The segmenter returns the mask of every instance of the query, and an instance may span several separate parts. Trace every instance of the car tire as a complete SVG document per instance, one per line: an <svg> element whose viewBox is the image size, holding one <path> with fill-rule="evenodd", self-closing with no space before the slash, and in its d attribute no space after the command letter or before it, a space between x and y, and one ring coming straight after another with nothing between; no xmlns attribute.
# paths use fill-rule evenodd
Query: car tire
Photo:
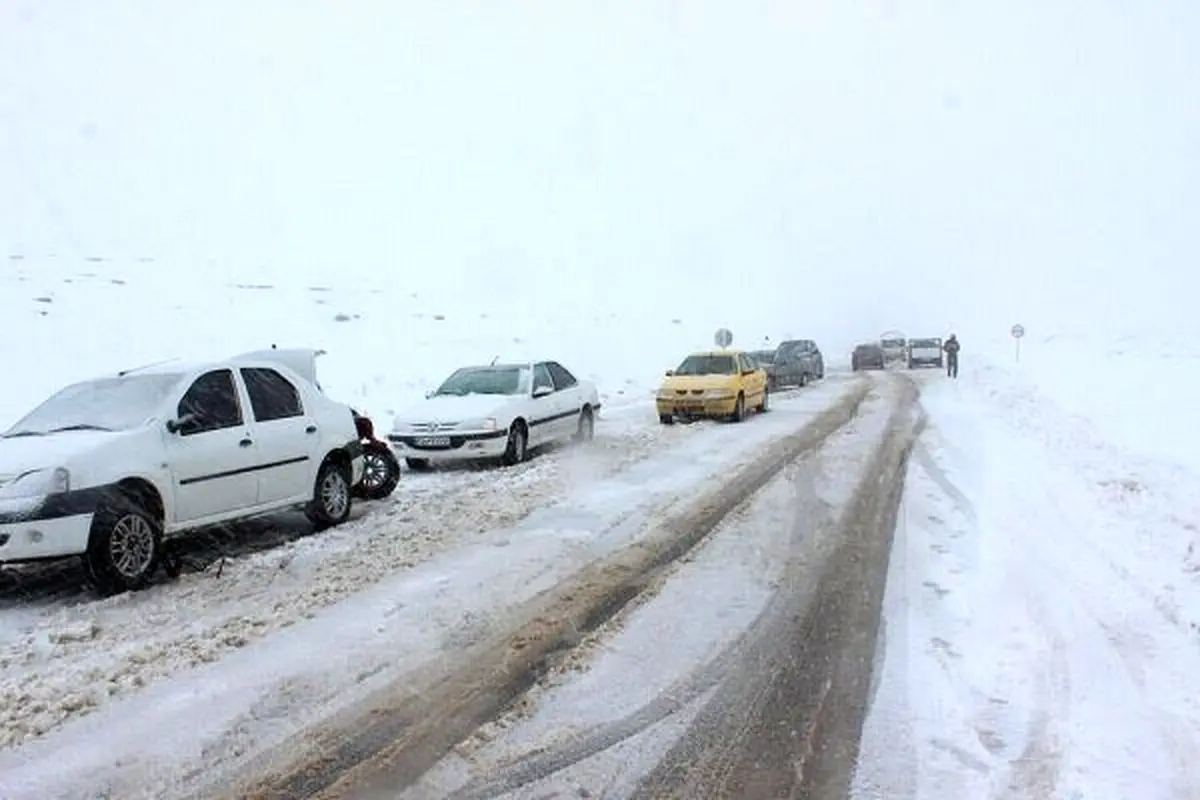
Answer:
<svg viewBox="0 0 1200 800"><path fill-rule="evenodd" d="M745 398L744 394L739 393L735 402L735 408L730 418L730 421L737 423L743 422L746 417Z"/></svg>
<svg viewBox="0 0 1200 800"><path fill-rule="evenodd" d="M350 515L352 500L350 476L346 467L331 459L326 459L319 469L314 483L313 496L305 510L306 516L316 530L321 531L344 523Z"/></svg>
<svg viewBox="0 0 1200 800"><path fill-rule="evenodd" d="M581 443L587 443L594 440L595 428L595 420L593 410L586 405L581 411L578 421L577 431L574 437L575 441Z"/></svg>
<svg viewBox="0 0 1200 800"><path fill-rule="evenodd" d="M370 443L364 447L363 455L364 463L362 480L354 487L354 496L366 500L378 500L388 497L396 488L400 479L400 464L392 450L384 444Z"/></svg>
<svg viewBox="0 0 1200 800"><path fill-rule="evenodd" d="M659 414L659 420L660 424L665 425L672 425L675 423L675 419L673 415L666 414L668 415Z"/></svg>
<svg viewBox="0 0 1200 800"><path fill-rule="evenodd" d="M798 388L804 388L807 384L807 373L802 372L799 377L797 384Z"/></svg>
<svg viewBox="0 0 1200 800"><path fill-rule="evenodd" d="M517 421L510 427L506 449L501 459L503 466L513 466L523 462L527 459L528 435L526 427L521 421Z"/></svg>
<svg viewBox="0 0 1200 800"><path fill-rule="evenodd" d="M135 497L122 493L103 502L94 514L87 549L83 559L87 578L99 593L106 596L142 589L148 585L162 558L162 520L148 510Z"/></svg>
<svg viewBox="0 0 1200 800"><path fill-rule="evenodd" d="M769 409L769 389L764 388L762 400L757 409L757 413L766 413Z"/></svg>
<svg viewBox="0 0 1200 800"><path fill-rule="evenodd" d="M430 461L427 459L413 458L406 458L405 461L406 465L410 470L417 471L426 471L430 469L431 465Z"/></svg>

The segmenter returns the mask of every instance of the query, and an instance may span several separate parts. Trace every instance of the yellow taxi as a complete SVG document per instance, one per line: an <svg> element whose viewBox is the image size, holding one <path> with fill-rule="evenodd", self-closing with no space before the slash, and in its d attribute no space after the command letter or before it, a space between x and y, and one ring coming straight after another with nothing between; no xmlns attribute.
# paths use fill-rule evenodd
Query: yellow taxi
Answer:
<svg viewBox="0 0 1200 800"><path fill-rule="evenodd" d="M668 371L656 395L657 413L662 424L672 424L676 419L719 418L739 422L745 419L748 408L764 413L768 407L767 373L745 351L725 349L693 353L685 358L676 369Z"/></svg>

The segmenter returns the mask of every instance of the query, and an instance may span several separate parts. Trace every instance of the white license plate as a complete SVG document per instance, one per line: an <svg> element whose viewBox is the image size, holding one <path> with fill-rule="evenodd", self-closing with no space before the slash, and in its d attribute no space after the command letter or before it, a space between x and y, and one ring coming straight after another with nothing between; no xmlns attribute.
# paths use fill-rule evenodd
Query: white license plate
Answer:
<svg viewBox="0 0 1200 800"><path fill-rule="evenodd" d="M416 439L416 445L422 447L446 447L450 446L450 437L420 437Z"/></svg>

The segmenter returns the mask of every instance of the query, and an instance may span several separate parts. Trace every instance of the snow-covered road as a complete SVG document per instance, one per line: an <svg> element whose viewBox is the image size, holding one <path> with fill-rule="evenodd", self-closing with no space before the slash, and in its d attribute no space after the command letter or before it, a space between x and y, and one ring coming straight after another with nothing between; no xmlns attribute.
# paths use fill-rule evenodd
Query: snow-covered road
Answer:
<svg viewBox="0 0 1200 800"><path fill-rule="evenodd" d="M700 547L677 565L633 605L592 635L544 677L513 711L481 730L401 795L406 798L450 798L629 797L682 739L722 682L738 681L752 629L766 624L782 587L804 596L801 605L811 605L840 534L839 525L853 510L849 500L889 430L900 387L882 384L855 419L818 448L791 465L723 522Z"/></svg>
<svg viewBox="0 0 1200 800"><path fill-rule="evenodd" d="M774 400L772 413L738 425L658 426L646 407L625 409L600 425L594 446L551 453L517 469L408 475L394 500L348 527L229 562L219 578L207 571L139 593L92 603L85 598L3 610L8 660L0 688L9 743L26 745L0 754L0 797L93 796L100 786L119 797L187 795L193 782L211 777L215 762L234 767L439 654L453 654L493 629L511 609L589 562L630 542L650 519L718 484L736 467L851 392L861 382L832 376L820 385Z"/></svg>
<svg viewBox="0 0 1200 800"><path fill-rule="evenodd" d="M889 578L881 672L863 737L854 795L859 798L1064 798L1161 800L1200 797L1200 653L1194 631L1171 600L1185 553L1170 554L1171 527L1155 528L1140 495L1171 496L1177 472L1125 459L1070 420L1054 418L1046 407L1013 402L1010 392L932 381L922 396L931 421L912 460Z"/></svg>

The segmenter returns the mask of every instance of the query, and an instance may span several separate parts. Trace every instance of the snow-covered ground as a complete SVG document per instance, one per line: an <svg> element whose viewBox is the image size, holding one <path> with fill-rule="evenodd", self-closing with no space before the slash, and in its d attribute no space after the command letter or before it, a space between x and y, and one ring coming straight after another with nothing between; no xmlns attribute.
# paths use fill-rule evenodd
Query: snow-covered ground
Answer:
<svg viewBox="0 0 1200 800"><path fill-rule="evenodd" d="M659 426L649 407L630 405L602 422L594 445L551 453L514 470L407 475L395 497L370 509L360 522L229 563L218 577L211 570L141 592L98 602L53 602L4 610L5 662L2 691L6 743L26 746L0 754L0 795L7 797L69 796L82 787L108 786L115 796L164 796L221 763L231 766L404 672L453 653L504 623L505 612L604 554L632 541L650 516L703 494L708 483L721 482L734 467L850 390L855 381L833 377L806 391L776 398L772 413L738 425Z"/></svg>
<svg viewBox="0 0 1200 800"><path fill-rule="evenodd" d="M730 676L740 640L763 613L788 569L796 571L814 588L834 543L837 518L845 511L856 482L884 434L895 399L891 389L866 400L858 416L814 452L791 465L727 519L654 590L595 633L542 681L513 712L479 731L402 796L414 798L439 797L626 797L688 727L716 684Z"/></svg>
<svg viewBox="0 0 1200 800"><path fill-rule="evenodd" d="M663 300L651 314L638 306L601 308L586 297L565 296L550 304L531 307L475 288L429 295L407 290L390 275L365 278L352 269L320 283L276 279L262 284L219 268L201 269L154 261L27 259L0 263L0 317L21 334L21 346L4 351L5 374L21 375L0 393L0 427L6 427L51 393L70 382L166 359L217 359L270 346L315 346L328 351L318 365L324 387L333 396L364 410L386 428L396 412L416 401L459 366L501 359L553 358L598 385L604 404L647 399L666 369L675 367L688 351L711 346L713 333L724 321L697 314L684 297ZM739 344L753 348L767 335L779 340L782 331L735 331Z"/></svg>
<svg viewBox="0 0 1200 800"><path fill-rule="evenodd" d="M981 359L965 367L957 383L929 375L922 399L931 421L913 457L889 577L877 688L864 732L855 792L862 800L897 797L1200 798L1200 610L1198 465L1189 418L1200 385L1186 344L1062 336L1023 351L1021 364Z"/></svg>

